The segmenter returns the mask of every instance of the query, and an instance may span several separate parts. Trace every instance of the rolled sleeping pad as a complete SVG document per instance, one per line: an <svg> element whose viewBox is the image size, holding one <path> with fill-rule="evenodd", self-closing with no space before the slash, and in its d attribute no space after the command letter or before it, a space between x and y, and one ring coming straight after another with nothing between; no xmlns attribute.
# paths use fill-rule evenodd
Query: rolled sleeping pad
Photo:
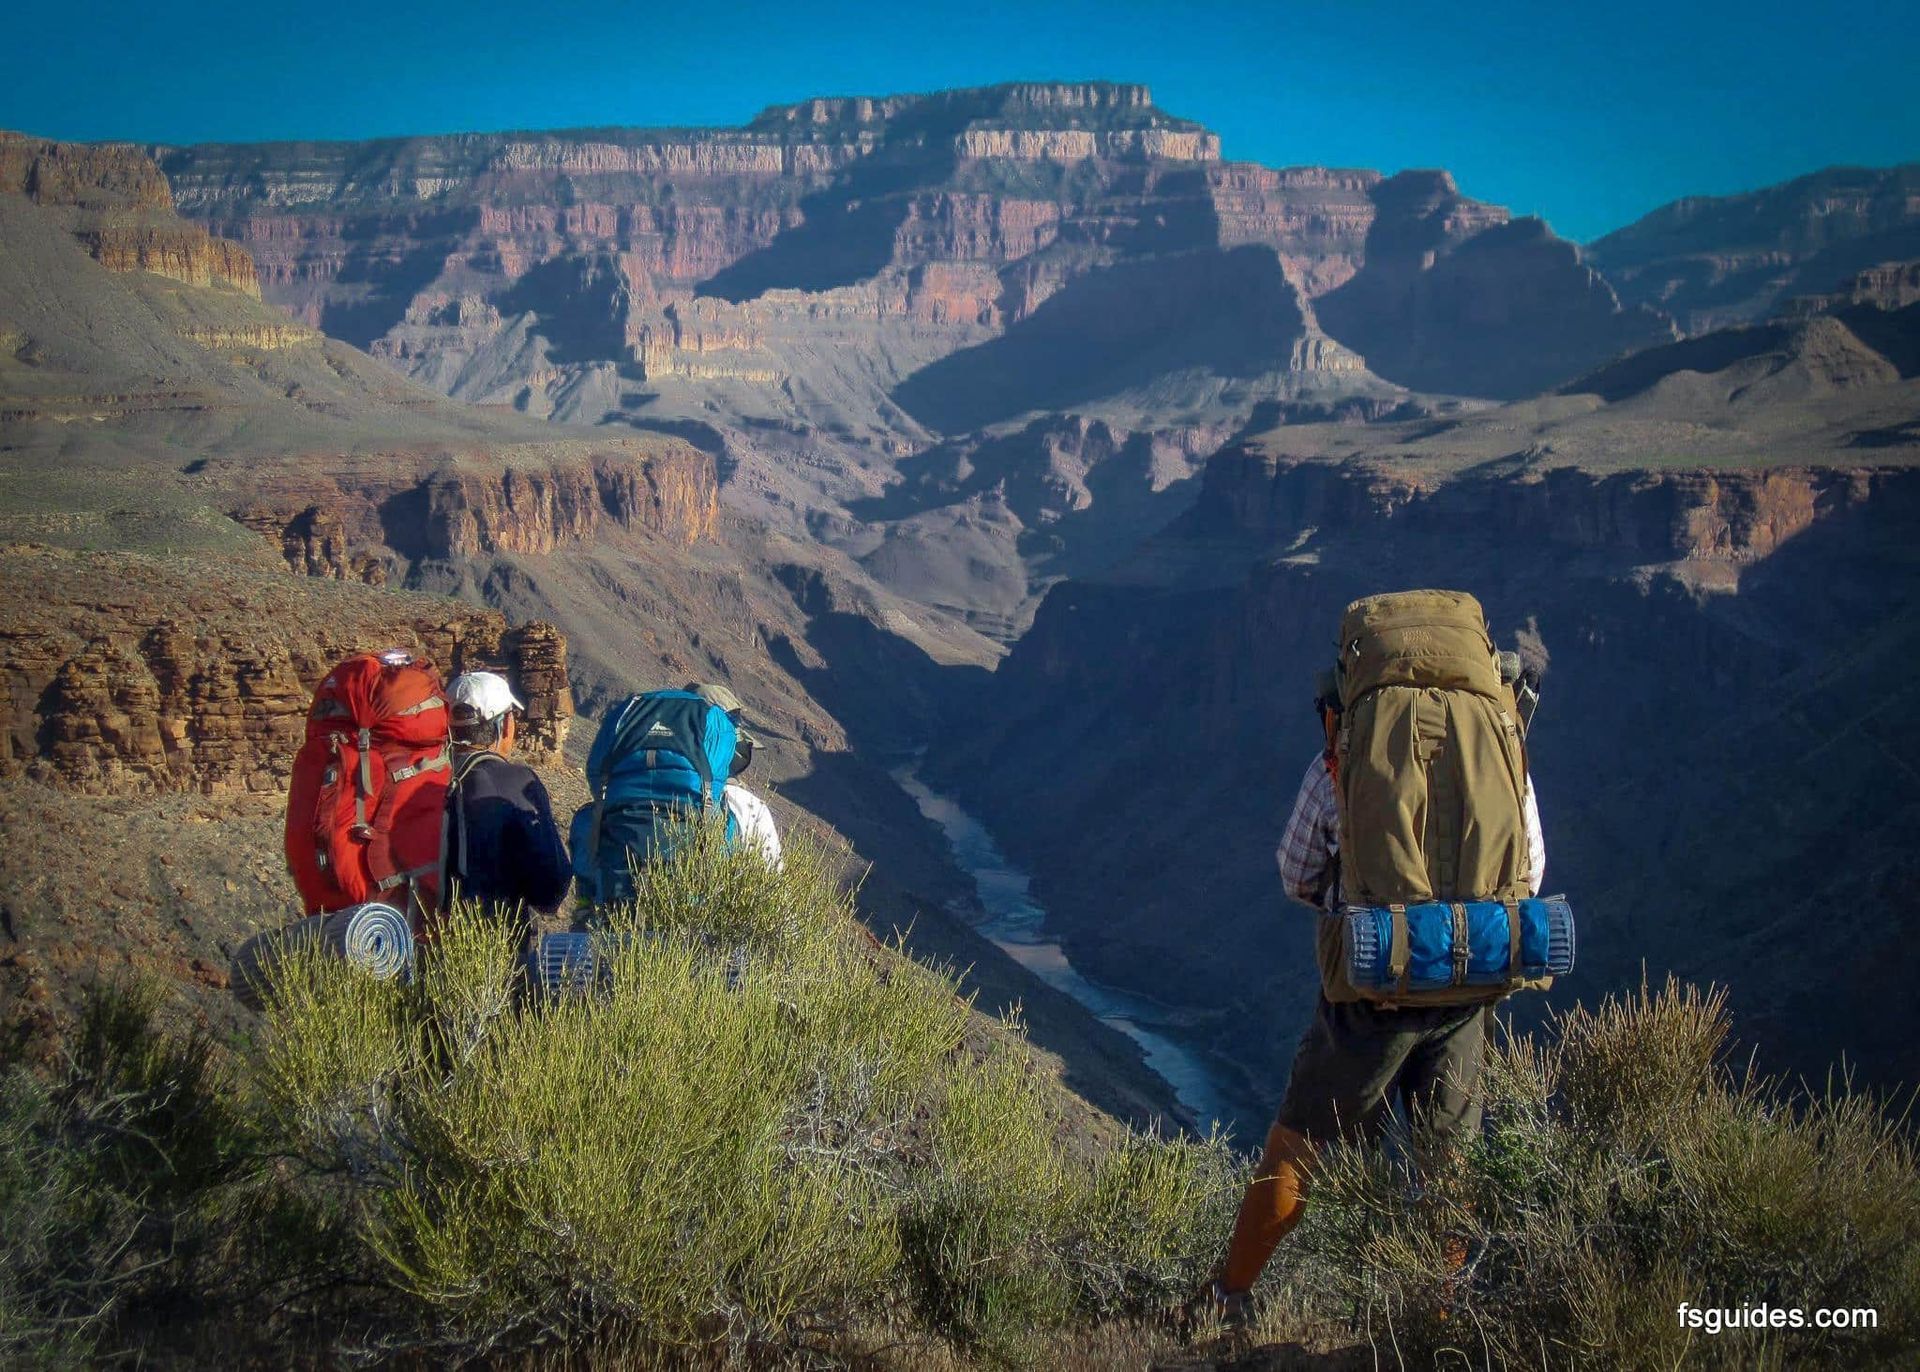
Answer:
<svg viewBox="0 0 1920 1372"><path fill-rule="evenodd" d="M236 951L231 964L230 987L238 1000L256 1012L264 1010L274 962L285 953L316 940L328 954L354 964L381 981L410 973L415 951L412 927L404 913L392 906L374 901L335 912L311 916L279 929L265 931L250 938Z"/></svg>
<svg viewBox="0 0 1920 1372"><path fill-rule="evenodd" d="M379 902L369 902L329 915L322 931L322 939L329 952L360 968L379 981L407 975L412 969L415 947L411 922L399 908Z"/></svg>
<svg viewBox="0 0 1920 1372"><path fill-rule="evenodd" d="M1464 983L1455 982L1454 945L1455 920L1453 904L1435 901L1405 906L1408 931L1407 991L1443 990L1456 985L1499 986L1515 980L1567 975L1575 963L1575 928L1571 909L1564 896L1518 900L1521 929L1519 967L1509 967L1512 944L1506 904L1497 900L1465 902L1469 950ZM1393 990L1399 985L1390 968L1394 915L1388 906L1342 906L1349 978L1357 989Z"/></svg>
<svg viewBox="0 0 1920 1372"><path fill-rule="evenodd" d="M616 956L632 943L632 936L599 932L551 933L537 936L533 941L527 956L530 983L539 993L550 996L584 992L610 982L612 969L609 955Z"/></svg>
<svg viewBox="0 0 1920 1372"><path fill-rule="evenodd" d="M617 934L602 931L554 933L535 936L526 955L529 980L536 992L550 997L583 992L611 983L612 960L631 948L636 938L646 938L654 935ZM746 967L747 955L745 948L735 948L728 953L725 972L729 990L737 987Z"/></svg>

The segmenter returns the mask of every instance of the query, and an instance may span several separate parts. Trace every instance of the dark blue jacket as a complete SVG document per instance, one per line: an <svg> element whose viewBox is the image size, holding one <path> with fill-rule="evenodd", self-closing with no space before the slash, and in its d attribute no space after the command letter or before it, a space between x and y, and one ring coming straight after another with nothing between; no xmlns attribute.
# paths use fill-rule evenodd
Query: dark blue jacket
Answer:
<svg viewBox="0 0 1920 1372"><path fill-rule="evenodd" d="M532 769L489 752L475 751L456 755L454 784L449 793L445 858L450 886L463 898L504 909L524 904L528 909L549 912L559 907L570 881L570 861L545 788Z"/></svg>

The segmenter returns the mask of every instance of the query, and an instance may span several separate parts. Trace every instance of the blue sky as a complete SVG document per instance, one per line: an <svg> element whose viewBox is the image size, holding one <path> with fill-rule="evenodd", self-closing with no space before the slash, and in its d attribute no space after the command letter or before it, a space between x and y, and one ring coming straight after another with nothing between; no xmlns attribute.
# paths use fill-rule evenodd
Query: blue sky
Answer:
<svg viewBox="0 0 1920 1372"><path fill-rule="evenodd" d="M912 91L1013 79L1104 78L1147 82L1161 107L1219 131L1227 157L1276 164L1451 168L1467 193L1546 217L1561 234L1585 241L1678 196L1747 190L1837 162L1878 165L1920 159L1920 3L1902 0L1847 4L1524 3L1422 4L1406 0L1320 0L1312 4L1041 3L733 4L369 3L353 0L279 8L259 4L27 3L0 54L0 125L62 138L187 142L621 124L738 124L766 105L818 94Z"/></svg>

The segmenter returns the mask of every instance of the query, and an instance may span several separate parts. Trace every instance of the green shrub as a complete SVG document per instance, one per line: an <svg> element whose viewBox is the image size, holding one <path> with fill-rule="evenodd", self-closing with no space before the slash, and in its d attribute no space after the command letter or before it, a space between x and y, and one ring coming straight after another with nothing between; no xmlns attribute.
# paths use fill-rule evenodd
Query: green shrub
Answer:
<svg viewBox="0 0 1920 1372"><path fill-rule="evenodd" d="M1314 1171L1314 1201L1288 1264L1372 1341L1422 1365L1456 1349L1476 1365L1756 1367L1909 1366L1920 1309L1920 1170L1904 1128L1869 1098L1842 1092L1815 1099L1727 1069L1722 1060L1728 1027L1723 995L1669 984L1565 1015L1550 1046L1513 1038L1496 1047L1486 1076L1487 1128L1450 1167L1446 1184L1416 1176L1392 1155L1333 1149ZM1880 1324L1873 1330L1726 1330L1710 1335L1678 1319L1683 1301L1695 1307L1876 1308Z"/></svg>
<svg viewBox="0 0 1920 1372"><path fill-rule="evenodd" d="M326 1224L278 1186L235 1081L205 1032L166 1027L157 990L149 986L98 985L87 993L63 1066L48 1079L18 1063L0 1062L0 1355L10 1362L85 1361L115 1322L140 1325L202 1306L212 1297L263 1294L305 1265L306 1255L326 1242Z"/></svg>
<svg viewBox="0 0 1920 1372"><path fill-rule="evenodd" d="M570 1367L815 1362L879 1355L886 1364L1103 1366L1167 1354L1153 1321L1199 1284L1222 1247L1248 1166L1217 1141L1126 1134L1107 1144L1075 1132L1064 1093L1017 1032L975 1018L950 976L875 945L856 924L843 853L798 840L778 872L699 833L641 876L635 901L601 923L609 980L590 995L536 996L501 922L457 910L408 982L377 982L311 948L280 961L261 1049L229 1062L201 1032L167 1030L151 992L96 989L55 1073L0 1060L0 1362L81 1364L189 1317L216 1323L211 1349L285 1355L291 1318L325 1358L391 1355ZM1920 1170L1904 1121L1842 1084L1817 1097L1728 1070L1724 998L1672 984L1562 1016L1553 1035L1498 1042L1487 1065L1485 1131L1426 1176L1409 1168L1410 1148L1329 1150L1315 1166L1308 1218L1271 1267L1261 1328L1275 1340L1372 1342L1383 1365L1800 1367L1907 1365L1920 1308ZM1878 1329L1702 1332L1675 1317L1680 1307L1875 1307Z"/></svg>
<svg viewBox="0 0 1920 1372"><path fill-rule="evenodd" d="M695 830L672 860L642 870L632 905L608 912L599 928L611 980L595 994L533 1000L499 924L470 910L453 913L412 984L377 983L311 949L279 963L261 1075L267 1112L315 1181L340 1186L371 1270L400 1303L386 1340L485 1355L548 1342L582 1348L612 1337L658 1352L772 1356L841 1346L860 1329L938 1339L1000 1361L1019 1360L1034 1331L1121 1309L1139 1310L1213 1245L1232 1176L1223 1148L1133 1137L1111 1156L1091 1157L1062 1136L1058 1086L1039 1072L1016 1032L981 1034L952 977L875 946L856 922L840 854L801 838L778 871Z"/></svg>

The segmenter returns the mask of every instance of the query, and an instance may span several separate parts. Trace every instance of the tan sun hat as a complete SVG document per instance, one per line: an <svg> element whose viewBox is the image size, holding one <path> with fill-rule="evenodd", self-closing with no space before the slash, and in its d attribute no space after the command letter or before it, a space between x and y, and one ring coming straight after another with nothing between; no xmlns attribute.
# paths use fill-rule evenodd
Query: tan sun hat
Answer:
<svg viewBox="0 0 1920 1372"><path fill-rule="evenodd" d="M745 706L736 693L724 684L712 683L690 682L683 689L699 696L728 714L735 722L739 739L756 744L758 740L740 725Z"/></svg>

